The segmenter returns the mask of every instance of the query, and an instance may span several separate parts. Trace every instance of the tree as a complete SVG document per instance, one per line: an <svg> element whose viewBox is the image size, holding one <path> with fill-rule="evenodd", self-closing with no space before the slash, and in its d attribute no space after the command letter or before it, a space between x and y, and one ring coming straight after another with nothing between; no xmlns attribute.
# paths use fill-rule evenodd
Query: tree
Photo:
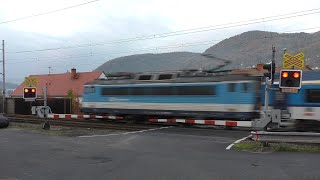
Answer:
<svg viewBox="0 0 320 180"><path fill-rule="evenodd" d="M79 114L80 112L81 105L80 103L79 96L76 94L74 92L71 88L69 91L68 89L67 95L68 99L69 97L71 101L71 105L72 107L71 106L72 113Z"/></svg>

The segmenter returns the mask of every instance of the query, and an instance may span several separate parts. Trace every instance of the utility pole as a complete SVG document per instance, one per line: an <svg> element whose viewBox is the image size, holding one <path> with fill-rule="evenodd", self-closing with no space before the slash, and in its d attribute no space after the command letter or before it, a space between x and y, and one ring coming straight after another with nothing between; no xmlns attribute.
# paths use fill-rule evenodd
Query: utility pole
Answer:
<svg viewBox="0 0 320 180"><path fill-rule="evenodd" d="M275 55L276 49L275 51L275 46L272 45L272 56L271 71L272 71L271 74L271 84L275 83L274 82L274 78L275 80L274 75L275 67L272 66L275 66Z"/></svg>
<svg viewBox="0 0 320 180"><path fill-rule="evenodd" d="M49 76L51 73L52 67L50 66L48 67L49 71Z"/></svg>
<svg viewBox="0 0 320 180"><path fill-rule="evenodd" d="M4 40L2 40L2 59L3 57L2 61L3 65L3 70L2 74L3 78L3 94L2 107L3 105L2 109L2 112L5 113L5 93L6 89L5 84L5 53Z"/></svg>
<svg viewBox="0 0 320 180"><path fill-rule="evenodd" d="M271 67L269 71L270 71L270 80L267 76L265 82L265 105L264 109L266 113L269 109L269 101L271 86L273 84L274 80L275 63L275 53L276 51L274 46L272 44L272 61L270 65L270 67Z"/></svg>
<svg viewBox="0 0 320 180"><path fill-rule="evenodd" d="M50 124L48 120L47 119L47 113L48 109L47 104L47 84L46 82L43 90L44 94L44 115L45 121L42 128L46 130L49 130L50 128Z"/></svg>

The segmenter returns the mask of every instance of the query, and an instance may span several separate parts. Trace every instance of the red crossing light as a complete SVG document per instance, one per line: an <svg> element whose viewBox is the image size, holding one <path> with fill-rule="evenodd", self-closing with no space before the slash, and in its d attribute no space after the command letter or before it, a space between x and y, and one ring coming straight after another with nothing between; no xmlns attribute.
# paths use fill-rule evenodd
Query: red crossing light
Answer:
<svg viewBox="0 0 320 180"><path fill-rule="evenodd" d="M299 72L295 72L293 75L294 78L299 78L300 77L300 73Z"/></svg>
<svg viewBox="0 0 320 180"><path fill-rule="evenodd" d="M287 78L288 76L288 72L282 72L282 76L283 78Z"/></svg>

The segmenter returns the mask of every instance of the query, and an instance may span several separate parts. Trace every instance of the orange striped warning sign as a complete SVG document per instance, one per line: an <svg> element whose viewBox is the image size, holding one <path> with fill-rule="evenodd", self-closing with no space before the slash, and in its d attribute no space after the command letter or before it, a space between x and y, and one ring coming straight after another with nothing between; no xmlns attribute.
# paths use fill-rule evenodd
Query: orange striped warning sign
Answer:
<svg viewBox="0 0 320 180"><path fill-rule="evenodd" d="M284 57L283 66L284 69L292 69L290 68L303 69L305 66L304 61L303 57L304 59L304 54L302 51L301 53L294 55L287 53L286 53L282 56Z"/></svg>

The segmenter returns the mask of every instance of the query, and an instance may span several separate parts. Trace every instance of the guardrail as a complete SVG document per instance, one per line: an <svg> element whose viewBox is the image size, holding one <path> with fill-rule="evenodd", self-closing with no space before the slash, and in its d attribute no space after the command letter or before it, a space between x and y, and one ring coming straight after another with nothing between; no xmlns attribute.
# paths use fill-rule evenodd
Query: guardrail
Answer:
<svg viewBox="0 0 320 180"><path fill-rule="evenodd" d="M256 132L251 132L251 137L250 137L252 140L262 142L279 143L283 142L284 143L301 143L316 144L320 144L320 133L300 132L272 132L258 131Z"/></svg>

